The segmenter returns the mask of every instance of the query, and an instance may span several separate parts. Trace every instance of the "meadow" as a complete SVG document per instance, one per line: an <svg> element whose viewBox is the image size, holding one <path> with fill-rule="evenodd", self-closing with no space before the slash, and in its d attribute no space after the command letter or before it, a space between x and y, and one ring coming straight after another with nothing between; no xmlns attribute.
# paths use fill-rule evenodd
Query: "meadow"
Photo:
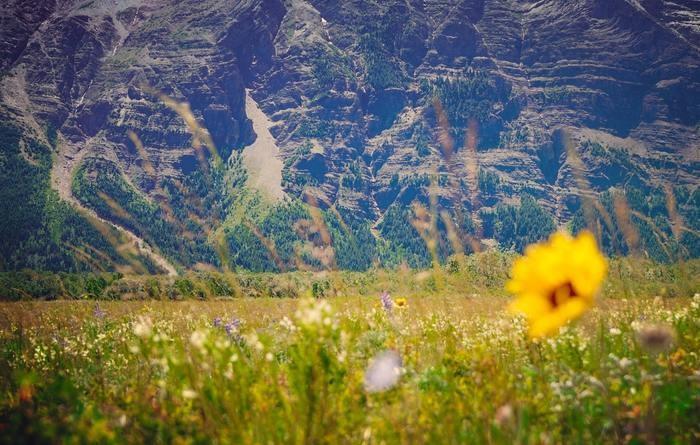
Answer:
<svg viewBox="0 0 700 445"><path fill-rule="evenodd" d="M4 205L0 233L0 444L541 444L700 444L700 189L685 140L697 129L698 113L688 107L685 70L666 78L676 65L691 67L691 51L656 38L682 34L643 29L659 58L633 60L648 39L636 36L629 10L620 16L604 0L575 14L586 37L614 36L619 21L625 31L613 44L628 49L623 77L646 66L643 83L588 75L583 89L577 70L601 65L569 57L572 84L540 63L565 55L555 46L540 61L536 46L525 41L530 10L538 15L537 42L547 41L547 6L453 7L443 19L430 4L412 19L414 5L346 2L338 11L324 2L190 2L190 7L90 1L71 11L67 35L48 33L71 1L38 20L27 49L41 49L49 62L66 59L65 80L52 68L56 93L19 53L0 75L21 89L20 111L0 110L0 200ZM510 28L510 16L518 18L517 55L540 74L532 81L483 57L489 35L476 29L481 17ZM612 53L602 39L594 41L595 61ZM28 11L16 11L21 30L35 26ZM577 34L565 35L581 56L587 51ZM640 2L617 2L650 15ZM557 4L554 25L568 13ZM464 36L477 45L453 45ZM103 22L87 22L107 11Z"/></svg>
<svg viewBox="0 0 700 445"><path fill-rule="evenodd" d="M0 441L4 443L172 443L295 444L494 443L501 444L694 443L700 441L700 302L696 262L666 266L626 259L611 261L608 276L596 304L576 322L566 324L550 336L531 339L526 319L507 310L511 298L502 288L507 267L491 267L494 277L474 269L466 262L430 271L378 271L358 275L339 272L296 276L330 284L309 286L295 298L245 297L173 301L25 301L0 303Z"/></svg>

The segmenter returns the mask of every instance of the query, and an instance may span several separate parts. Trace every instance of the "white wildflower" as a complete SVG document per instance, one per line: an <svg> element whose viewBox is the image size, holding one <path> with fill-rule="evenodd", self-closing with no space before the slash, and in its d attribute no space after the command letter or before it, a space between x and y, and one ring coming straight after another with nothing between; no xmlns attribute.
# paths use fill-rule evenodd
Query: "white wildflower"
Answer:
<svg viewBox="0 0 700 445"><path fill-rule="evenodd" d="M588 380L590 384L602 390L605 390L605 387L603 383L595 377L593 376L589 376Z"/></svg>
<svg viewBox="0 0 700 445"><path fill-rule="evenodd" d="M343 363L345 362L347 358L347 354L346 351L343 350L338 353L337 358L338 362Z"/></svg>
<svg viewBox="0 0 700 445"><path fill-rule="evenodd" d="M582 399L585 398L593 396L593 392L588 389L586 389L579 393L578 398Z"/></svg>
<svg viewBox="0 0 700 445"><path fill-rule="evenodd" d="M506 426L506 425L510 424L514 416L513 407L509 404L505 404L498 408L495 414L494 418L494 422L497 426L502 427Z"/></svg>
<svg viewBox="0 0 700 445"><path fill-rule="evenodd" d="M305 299L299 302L299 307L295 314L300 324L307 326L307 327L320 326L324 323L325 319L329 319L327 325L331 325L331 319L329 318L332 312L331 306L327 301L323 300Z"/></svg>
<svg viewBox="0 0 700 445"><path fill-rule="evenodd" d="M196 348L200 350L203 350L205 341L206 341L206 333L198 330L193 332L190 337L190 343Z"/></svg>
<svg viewBox="0 0 700 445"><path fill-rule="evenodd" d="M625 369L630 366L633 362L629 358L623 357L623 358L619 360L618 365L619 363L620 368Z"/></svg>
<svg viewBox="0 0 700 445"><path fill-rule="evenodd" d="M402 362L400 355L395 351L385 351L375 356L365 372L364 387L369 392L376 392L388 390L397 384L401 374Z"/></svg>
<svg viewBox="0 0 700 445"><path fill-rule="evenodd" d="M297 330L297 328L292 320L290 319L286 316L284 316L280 322L280 325L284 328L291 332L293 332Z"/></svg>
<svg viewBox="0 0 700 445"><path fill-rule="evenodd" d="M186 388L182 390L182 397L189 400L193 399L197 397L197 393L193 390L189 388Z"/></svg>
<svg viewBox="0 0 700 445"><path fill-rule="evenodd" d="M151 319L146 316L139 316L134 323L133 327L133 331L136 336L142 338L146 338L151 336L153 328L153 324Z"/></svg>

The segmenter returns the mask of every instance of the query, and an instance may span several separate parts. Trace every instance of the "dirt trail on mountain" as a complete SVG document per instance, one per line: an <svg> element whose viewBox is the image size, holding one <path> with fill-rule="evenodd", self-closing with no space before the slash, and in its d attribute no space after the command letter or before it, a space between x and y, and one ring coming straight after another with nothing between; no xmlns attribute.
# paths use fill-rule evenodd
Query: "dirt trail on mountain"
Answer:
<svg viewBox="0 0 700 445"><path fill-rule="evenodd" d="M81 162L88 150L87 149L77 150L65 144L61 144L52 166L51 175L51 185L58 193L60 198L67 202L71 205L78 211L88 215L102 223L112 227L127 237L136 247L141 254L149 259L158 267L170 276L177 276L178 274L174 266L166 259L152 248L147 242L129 230L101 217L93 210L83 205L72 193L71 185L74 172Z"/></svg>
<svg viewBox="0 0 700 445"><path fill-rule="evenodd" d="M282 173L283 163L279 156L279 149L270 131L273 124L246 90L246 114L252 121L254 130L257 136L255 141L243 150L243 161L249 176L248 185L274 201L282 200L285 196L282 186Z"/></svg>

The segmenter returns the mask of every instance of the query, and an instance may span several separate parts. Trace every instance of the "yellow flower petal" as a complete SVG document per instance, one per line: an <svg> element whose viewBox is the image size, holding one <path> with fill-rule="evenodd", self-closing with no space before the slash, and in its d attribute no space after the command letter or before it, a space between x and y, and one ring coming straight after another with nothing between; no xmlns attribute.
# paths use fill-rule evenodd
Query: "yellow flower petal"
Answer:
<svg viewBox="0 0 700 445"><path fill-rule="evenodd" d="M579 318L589 307L583 299L573 299L559 307L545 316L537 318L531 321L530 328L530 333L531 337L535 338L553 334L561 327L569 321Z"/></svg>
<svg viewBox="0 0 700 445"><path fill-rule="evenodd" d="M509 306L509 310L513 313L518 314L522 314L529 318L537 316L539 314L549 311L551 306L549 302L539 296L530 294L532 295L525 295L513 301Z"/></svg>
<svg viewBox="0 0 700 445"><path fill-rule="evenodd" d="M550 334L569 321L577 318L591 306L607 272L607 262L599 250L595 238L588 232L583 232L574 238L562 231L552 235L547 242L528 246L525 255L514 262L511 273L511 278L506 285L506 289L518 297L509 306L510 311L525 314L530 324L530 334L534 337Z"/></svg>

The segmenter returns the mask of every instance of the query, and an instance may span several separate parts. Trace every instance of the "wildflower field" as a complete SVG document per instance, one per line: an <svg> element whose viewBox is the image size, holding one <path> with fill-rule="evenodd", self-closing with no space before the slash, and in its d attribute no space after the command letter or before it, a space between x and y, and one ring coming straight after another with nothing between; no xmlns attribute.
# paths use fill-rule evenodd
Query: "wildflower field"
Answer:
<svg viewBox="0 0 700 445"><path fill-rule="evenodd" d="M507 312L507 298L472 296L424 296L386 307L387 297L343 297L324 299L236 299L228 301L138 302L25 302L1 304L2 336L0 347L0 437L3 443L223 443L246 444L291 443L698 443L700 433L700 297L603 299L576 324L565 326L556 335L531 341L525 319Z"/></svg>
<svg viewBox="0 0 700 445"><path fill-rule="evenodd" d="M0 438L3 443L160 443L306 444L481 443L699 443L700 435L700 294L689 295L698 285L697 262L665 266L620 259L611 262L599 252L593 235L557 233L517 258L483 255L421 272L401 270L354 275L323 273L297 298L247 297L211 299L170 301L20 301L0 304Z"/></svg>

